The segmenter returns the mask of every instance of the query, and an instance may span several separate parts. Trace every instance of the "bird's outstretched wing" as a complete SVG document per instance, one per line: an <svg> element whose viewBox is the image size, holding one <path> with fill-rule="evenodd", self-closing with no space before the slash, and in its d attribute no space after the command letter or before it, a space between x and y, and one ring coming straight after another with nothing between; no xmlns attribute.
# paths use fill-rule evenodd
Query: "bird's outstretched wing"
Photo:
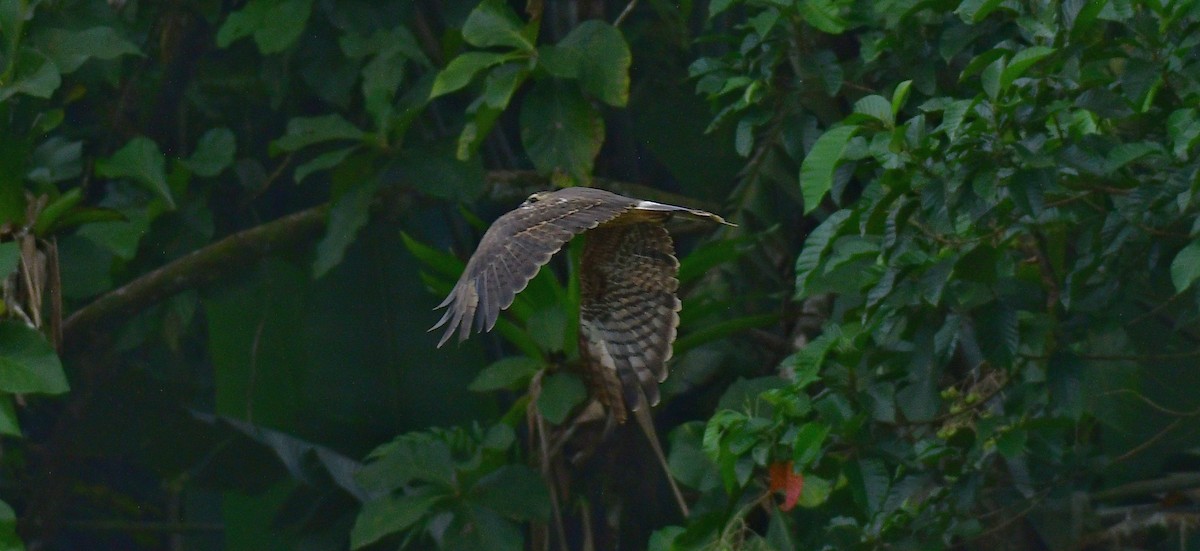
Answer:
<svg viewBox="0 0 1200 551"><path fill-rule="evenodd" d="M580 350L589 371L589 377L602 402L613 410L619 421L624 421L627 408L637 411L646 404L655 405L659 400L658 384L667 377L666 361L670 358L679 320L680 300L676 297L678 265L670 236L660 222L639 222L602 227L587 233L581 271L581 293Z"/></svg>
<svg viewBox="0 0 1200 551"><path fill-rule="evenodd" d="M485 234L455 287L439 306L449 308L432 329L448 325L437 346L442 346L457 331L460 341L465 340L473 328L477 331L487 331L494 327L500 311L512 304L515 294L523 290L541 267L574 236L616 218L632 209L639 201L600 190L588 188L569 188L552 193L537 194L521 206L497 219Z"/></svg>

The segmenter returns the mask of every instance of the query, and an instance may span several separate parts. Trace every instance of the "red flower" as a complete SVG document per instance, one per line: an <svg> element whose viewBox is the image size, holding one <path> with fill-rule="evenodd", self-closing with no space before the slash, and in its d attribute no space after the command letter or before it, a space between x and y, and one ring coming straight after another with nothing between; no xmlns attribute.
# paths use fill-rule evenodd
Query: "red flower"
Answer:
<svg viewBox="0 0 1200 551"><path fill-rule="evenodd" d="M789 461L771 464L769 468L769 490L773 492L779 490L784 492L784 501L780 508L783 512L789 511L794 508L802 492L804 480L802 475L793 471L793 462Z"/></svg>

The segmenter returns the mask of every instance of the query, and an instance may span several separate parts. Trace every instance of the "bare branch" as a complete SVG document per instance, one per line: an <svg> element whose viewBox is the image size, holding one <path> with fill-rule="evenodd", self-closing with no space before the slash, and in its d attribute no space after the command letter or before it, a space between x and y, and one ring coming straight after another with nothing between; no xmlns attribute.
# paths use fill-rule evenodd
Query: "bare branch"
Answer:
<svg viewBox="0 0 1200 551"><path fill-rule="evenodd" d="M205 285L244 268L248 264L260 258L312 241L323 229L327 207L323 205L289 215L256 227L233 234L165 265L105 294L68 317L63 324L64 346L70 348L82 344L83 337L125 320L151 305L185 290Z"/></svg>

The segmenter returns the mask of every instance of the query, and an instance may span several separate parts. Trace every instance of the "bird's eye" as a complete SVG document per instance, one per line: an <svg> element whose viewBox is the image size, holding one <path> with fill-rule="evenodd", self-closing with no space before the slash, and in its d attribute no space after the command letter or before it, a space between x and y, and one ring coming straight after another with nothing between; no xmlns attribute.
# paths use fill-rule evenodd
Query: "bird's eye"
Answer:
<svg viewBox="0 0 1200 551"><path fill-rule="evenodd" d="M526 203L534 203L538 202L541 198L542 193L536 193L532 194L527 198Z"/></svg>

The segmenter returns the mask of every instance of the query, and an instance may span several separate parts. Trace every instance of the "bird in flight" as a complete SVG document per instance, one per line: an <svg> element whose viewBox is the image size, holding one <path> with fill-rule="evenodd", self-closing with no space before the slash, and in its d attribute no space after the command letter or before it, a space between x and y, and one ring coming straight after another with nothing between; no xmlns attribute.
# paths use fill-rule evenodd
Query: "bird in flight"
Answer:
<svg viewBox="0 0 1200 551"><path fill-rule="evenodd" d="M580 350L585 372L601 403L611 409L617 420L624 423L627 411L639 411L644 404L656 405L659 400L658 384L667 377L666 362L670 359L679 321L680 300L676 297L678 262L674 254L672 241L663 224L675 214L733 226L718 215L701 210L637 199L594 188L574 187L533 194L520 206L497 219L486 232L453 290L437 308L447 307L445 314L430 330L446 326L439 348L457 332L461 342L473 331L491 331L501 311L509 306L544 264L576 235L586 233L580 272Z"/></svg>

